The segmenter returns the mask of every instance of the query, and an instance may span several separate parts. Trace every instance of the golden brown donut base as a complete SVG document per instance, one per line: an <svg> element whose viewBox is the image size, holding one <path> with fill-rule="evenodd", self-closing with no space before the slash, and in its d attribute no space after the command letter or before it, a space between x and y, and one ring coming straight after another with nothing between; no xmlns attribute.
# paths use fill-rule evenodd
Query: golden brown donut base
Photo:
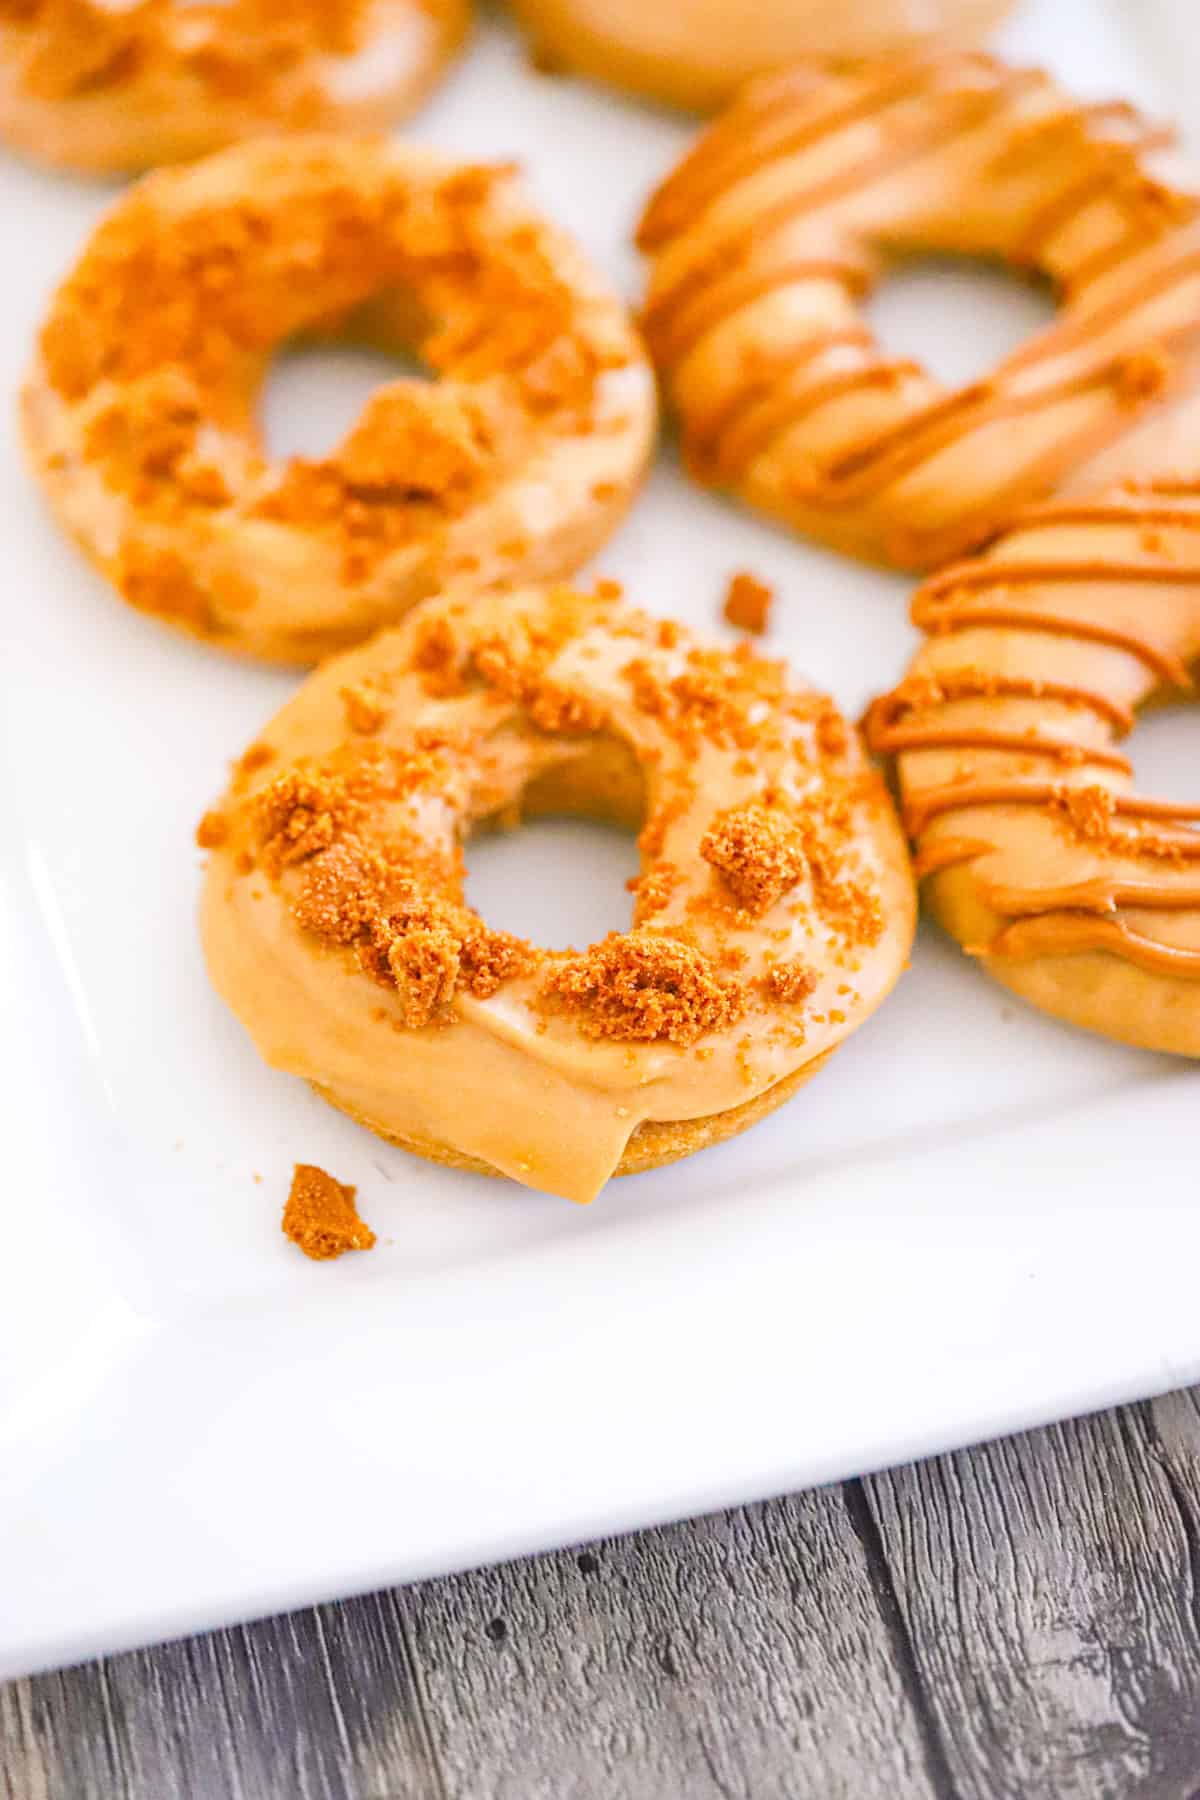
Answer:
<svg viewBox="0 0 1200 1800"><path fill-rule="evenodd" d="M512 0L513 10L530 36L535 55L552 72L562 68L649 100L683 110L710 111L723 104L746 79L801 57L845 57L896 51L930 40L968 42L980 37L1011 8L1012 0L947 0L924 10L920 26L914 28L910 9L894 0L867 0L851 7L829 0L672 0L529 0Z"/></svg>
<svg viewBox="0 0 1200 1800"><path fill-rule="evenodd" d="M832 1049L752 1099L735 1108L703 1118L677 1121L643 1121L636 1129L614 1174L635 1175L663 1167L742 1133L784 1103L830 1059ZM318 1096L376 1135L414 1155L450 1168L507 1179L501 1171L483 1161L457 1151L448 1145L388 1131L341 1101L331 1092L316 1083L310 1084Z"/></svg>

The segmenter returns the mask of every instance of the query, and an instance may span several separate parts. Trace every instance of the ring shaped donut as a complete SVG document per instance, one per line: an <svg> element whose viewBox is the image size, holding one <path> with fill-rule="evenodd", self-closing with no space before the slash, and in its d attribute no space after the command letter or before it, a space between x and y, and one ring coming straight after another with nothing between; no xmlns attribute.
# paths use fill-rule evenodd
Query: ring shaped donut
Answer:
<svg viewBox="0 0 1200 1800"><path fill-rule="evenodd" d="M131 603L229 650L302 663L361 639L452 578L477 584L564 576L602 544L629 502L650 454L655 422L654 380L624 306L565 236L538 217L505 169L451 166L426 152L365 141L300 138L259 142L143 178L108 215L52 303L23 399L24 429L32 459L62 524ZM276 463L265 451L254 415L271 355L303 333L354 335L423 359L438 381L405 376L378 389L334 453Z"/></svg>
<svg viewBox="0 0 1200 1800"><path fill-rule="evenodd" d="M118 5L98 0L0 0L0 138L37 161L94 173L127 172L194 158L245 138L285 130L364 132L381 129L410 114L433 86L464 35L469 19L468 0L131 0Z"/></svg>
<svg viewBox="0 0 1200 1800"><path fill-rule="evenodd" d="M1116 742L1132 728L1136 707L1192 692L1191 670L1200 656L1200 484L1159 482L1025 511L983 557L950 567L930 580L914 599L913 618L927 634L906 680L868 713L868 739L878 751L896 756L906 819L929 905L954 936L1003 984L1059 1018L1135 1045L1200 1057L1200 813L1200 796L1190 805L1141 796Z"/></svg>
<svg viewBox="0 0 1200 1800"><path fill-rule="evenodd" d="M741 1130L785 1099L886 996L908 958L915 904L907 853L886 790L830 701L789 677L782 664L706 642L624 605L612 583L592 594L546 589L427 601L399 626L323 665L266 727L198 836L210 850L201 922L211 978L269 1063L310 1080L323 1096L383 1136L440 1162L492 1172L578 1200L591 1199L610 1175L664 1164ZM475 830L543 812L588 814L642 830L633 924L583 951L552 951L490 929L464 902L461 842Z"/></svg>
<svg viewBox="0 0 1200 1800"><path fill-rule="evenodd" d="M513 9L532 39L539 62L551 69L564 68L670 106L709 111L725 103L748 78L804 57L845 57L894 52L919 42L969 41L983 35L1011 6L1013 0L927 0L917 9L903 0L856 0L849 6L830 0L676 0L530 0L513 0Z"/></svg>
<svg viewBox="0 0 1200 1800"><path fill-rule="evenodd" d="M800 530L860 557L928 569L984 541L1021 506L1071 484L1076 489L1161 470L1166 417L1194 396L1200 364L1200 227L1195 196L1172 180L1163 152L1171 140L1125 105L1079 106L1041 71L1012 68L988 55L967 52L875 59L829 76L809 64L755 83L650 200L639 241L653 259L643 325L681 429L691 472ZM1058 296L1059 317L980 381L950 392L917 362L889 357L866 326L861 303L898 253L982 255L1045 276Z"/></svg>

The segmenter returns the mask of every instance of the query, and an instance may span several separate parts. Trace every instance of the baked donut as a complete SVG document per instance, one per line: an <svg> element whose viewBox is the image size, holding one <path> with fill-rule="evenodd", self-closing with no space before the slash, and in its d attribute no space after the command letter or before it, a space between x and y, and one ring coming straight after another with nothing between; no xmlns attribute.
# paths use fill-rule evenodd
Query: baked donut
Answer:
<svg viewBox="0 0 1200 1800"><path fill-rule="evenodd" d="M0 0L0 138L40 162L96 173L133 171L199 156L244 138L279 130L380 130L412 112L433 85L467 29L470 0L119 0Z"/></svg>
<svg viewBox="0 0 1200 1800"><path fill-rule="evenodd" d="M1136 707L1191 691L1190 667L1200 655L1200 484L1161 482L1026 510L983 557L941 571L917 593L912 616L927 634L906 680L867 715L869 742L893 756L927 903L950 932L1005 986L1062 1019L1131 1044L1200 1057L1200 831L1200 789L1192 806L1142 796L1134 790L1131 765L1114 745L1132 726Z"/></svg>
<svg viewBox="0 0 1200 1800"><path fill-rule="evenodd" d="M785 1099L883 999L905 964L913 929L914 893L907 855L885 788L831 702L750 651L708 644L623 604L613 583L588 594L557 588L428 600L399 626L322 666L276 716L238 766L231 789L198 834L212 852L203 890L202 933L211 978L269 1064L307 1078L323 1096L385 1138L440 1162L495 1173L578 1200L591 1199L610 1176L671 1161L741 1130ZM589 813L642 831L632 928L579 951L551 951L491 929L464 904L461 840L476 829L546 812Z"/></svg>
<svg viewBox="0 0 1200 1800"><path fill-rule="evenodd" d="M624 306L565 235L539 218L506 168L455 167L424 151L368 141L299 138L258 142L146 177L112 209L52 302L22 401L26 445L61 523L131 603L190 633L262 658L305 663L361 639L451 578L486 583L559 577L581 565L606 538L625 509L649 458L655 427L654 380ZM416 350L440 382L404 377L381 387L331 455L272 462L256 430L255 403L272 352L302 332L366 336L385 349Z"/></svg>
<svg viewBox="0 0 1200 1800"><path fill-rule="evenodd" d="M916 8L906 0L854 0L853 6L825 0L672 0L527 0L512 0L513 9L529 33L538 61L551 69L562 67L670 106L707 111L724 103L750 77L805 57L850 57L897 51L914 44L976 39L1011 8L1012 0L925 0Z"/></svg>
<svg viewBox="0 0 1200 1800"><path fill-rule="evenodd" d="M909 568L929 568L985 540L1022 505L1071 484L1081 489L1160 468L1165 415L1195 392L1200 361L1200 232L1196 199L1160 156L1172 139L1125 105L1079 106L1045 74L965 51L870 60L831 75L806 64L755 83L654 194L641 220L639 244L653 259L643 321L648 343L682 427L685 458L695 477L852 554ZM866 326L860 304L897 254L918 251L992 257L1048 278L1061 304L1057 321L1006 358L990 377L951 393L915 361L889 357Z"/></svg>

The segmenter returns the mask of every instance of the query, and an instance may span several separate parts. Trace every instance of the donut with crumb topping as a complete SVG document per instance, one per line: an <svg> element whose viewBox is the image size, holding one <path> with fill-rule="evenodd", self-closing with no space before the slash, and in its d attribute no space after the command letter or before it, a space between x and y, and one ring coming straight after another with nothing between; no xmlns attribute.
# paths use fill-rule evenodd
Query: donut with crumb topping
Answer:
<svg viewBox="0 0 1200 1800"><path fill-rule="evenodd" d="M912 876L889 797L833 703L743 643L730 650L627 606L613 583L588 594L556 587L427 600L398 626L320 667L265 729L197 835L208 852L201 928L211 978L269 1064L308 1079L323 1096L387 1139L442 1163L493 1173L578 1200L590 1200L610 1177L670 1162L743 1129L787 1098L886 996L906 962L915 922ZM589 814L641 832L630 928L582 949L551 949L491 927L465 902L463 843L472 833L543 813Z"/></svg>
<svg viewBox="0 0 1200 1800"><path fill-rule="evenodd" d="M567 237L534 212L508 167L455 166L426 151L371 141L308 137L262 141L147 177L118 201L53 299L23 396L24 437L34 466L62 524L134 607L229 650L300 664L361 640L449 581L474 587L566 576L597 550L626 508L650 455L655 425L654 381L625 307ZM271 458L257 429L256 402L271 355L301 334L366 338L385 350L417 355L437 380L404 375L378 388L340 444L324 457Z"/></svg>
<svg viewBox="0 0 1200 1800"><path fill-rule="evenodd" d="M437 81L468 27L470 0L121 0L0 0L0 138L37 161L94 173L129 172L196 157L249 137L280 130L373 131L394 124L414 110Z"/></svg>

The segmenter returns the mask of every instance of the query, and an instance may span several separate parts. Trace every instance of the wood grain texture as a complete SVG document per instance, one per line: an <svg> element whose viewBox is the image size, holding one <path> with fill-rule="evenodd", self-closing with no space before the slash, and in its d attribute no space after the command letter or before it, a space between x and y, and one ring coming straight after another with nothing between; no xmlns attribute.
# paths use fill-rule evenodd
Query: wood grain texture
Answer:
<svg viewBox="0 0 1200 1800"><path fill-rule="evenodd" d="M362 1800L375 1792L366 1784L384 1764L389 1770L388 1800L443 1800L396 1595L383 1594L341 1606L329 1606L75 1668L0 1688L0 1795L5 1800Z"/></svg>
<svg viewBox="0 0 1200 1800"><path fill-rule="evenodd" d="M934 1800L920 1727L874 1593L868 1559L840 1490L828 1490L558 1555L427 1585L411 1594L415 1646L426 1685L435 1740L452 1800L669 1800L861 1800Z"/></svg>
<svg viewBox="0 0 1200 1800"><path fill-rule="evenodd" d="M0 1688L0 1800L876 1800L1200 1800L1200 1389L805 1496L195 1639Z"/></svg>
<svg viewBox="0 0 1200 1800"><path fill-rule="evenodd" d="M1196 1587L1197 1504L1200 1500L1200 1409L1185 1395L1169 1405L1128 1408L881 1475L865 1484L921 1685L944 1750L953 1790L960 1800L1195 1800L1200 1791L1200 1648ZM1171 1429L1169 1447L1156 1417Z"/></svg>

